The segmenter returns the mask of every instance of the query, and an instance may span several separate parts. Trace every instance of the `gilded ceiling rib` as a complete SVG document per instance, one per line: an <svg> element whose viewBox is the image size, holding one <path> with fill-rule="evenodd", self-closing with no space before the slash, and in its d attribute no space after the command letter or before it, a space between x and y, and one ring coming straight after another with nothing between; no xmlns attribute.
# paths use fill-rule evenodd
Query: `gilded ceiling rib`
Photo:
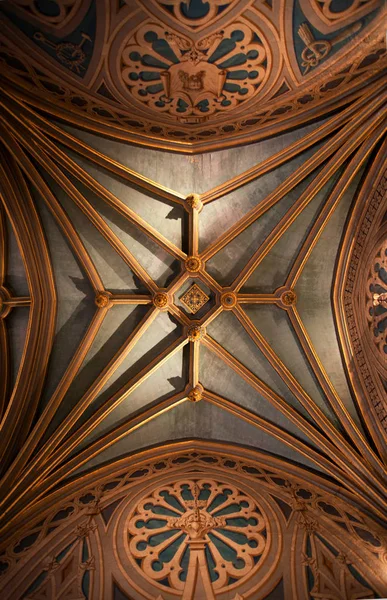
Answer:
<svg viewBox="0 0 387 600"><path fill-rule="evenodd" d="M200 344L196 343L190 343L189 348L189 383L192 388L196 387L199 383L200 379L199 369L200 351Z"/></svg>
<svg viewBox="0 0 387 600"><path fill-rule="evenodd" d="M61 428L57 429L41 449L37 455L25 469L22 475L12 482L13 486L2 502L7 501L19 493L19 487L26 483L39 480L40 466L45 464L49 456L63 440L84 411L93 401L111 375L122 362L141 336L157 315L157 310L152 308L145 316L123 345L96 379L79 402L65 418ZM108 308L102 306L97 312L75 356L73 361L69 366L33 433L29 453L33 450L34 446L43 435L48 422L52 417L70 386L99 330L106 315ZM23 456L24 460L29 457ZM17 472L13 475L16 477Z"/></svg>
<svg viewBox="0 0 387 600"><path fill-rule="evenodd" d="M153 360L111 397L104 402L91 417L58 447L60 443L70 430L69 422L73 422L74 412L70 413L72 420L67 422L62 430L57 430L54 445L52 437L39 453L36 462L34 460L23 474L23 484L28 486L24 491L20 491L18 497L3 510L7 514L8 522L5 527L13 526L13 518L17 517L17 504L23 496L23 500L28 505L35 502L56 485L58 475L56 469L66 458L106 417L112 411L140 385L168 360L188 343L187 338L179 338L156 356ZM43 458L48 446L50 454L44 462ZM79 404L74 408L80 417ZM99 444L99 452L103 449ZM113 436L110 442L114 442Z"/></svg>
<svg viewBox="0 0 387 600"><path fill-rule="evenodd" d="M77 429L71 437L67 438L63 445L52 454L50 460L60 462L82 441L122 402L143 382L148 378L173 356L183 348L188 342L187 337L180 337L162 351L145 367L138 373L125 383L115 394L106 400L88 420Z"/></svg>
<svg viewBox="0 0 387 600"><path fill-rule="evenodd" d="M292 144L285 150L281 151L265 160L262 164L253 167L230 180L204 193L200 197L204 204L212 201L226 194L276 168L294 156L302 152L346 123L356 114L360 108L366 106L369 100L378 95L384 87L384 81L377 81L368 86L358 99L318 128ZM26 121L31 125L35 124L42 131L82 156L103 167L131 182L158 195L179 203L186 207L185 198L180 194L156 183L115 161L109 157L103 155L72 135L60 129L55 125L36 113L26 105L24 98L20 98L16 90L8 90L6 85L4 90L11 100L19 105L21 113L25 114Z"/></svg>
<svg viewBox="0 0 387 600"><path fill-rule="evenodd" d="M371 478L375 486L383 493L384 485L373 474L372 470L376 469L383 478L386 474L384 467L375 455L371 452L363 436L351 419L347 411L335 392L334 397L336 402L331 402L331 396L326 393L326 397L334 410L339 413L339 419L343 412L346 419L352 426L351 432L358 449L358 453L354 450L317 405L313 401L296 379L286 367L254 325L243 309L237 306L234 313L248 334L300 403L329 440L343 453L349 463L356 463L359 470L366 476ZM362 462L366 456L371 469ZM336 408L340 400L341 408L340 413ZM331 383L329 391L335 390ZM290 311L296 311L296 307L291 307ZM322 386L324 391L327 386Z"/></svg>
<svg viewBox="0 0 387 600"><path fill-rule="evenodd" d="M3 312L4 307L0 305L0 364L2 376L0 379L0 422L1 422L6 406L8 395L8 390L10 382L10 362L9 343L6 325L1 313ZM7 234L5 216L5 212L2 199L0 197L0 290L4 286L7 269L7 254L6 250L7 246ZM0 295L0 303L3 304L3 299Z"/></svg>
<svg viewBox="0 0 387 600"><path fill-rule="evenodd" d="M26 465L34 451L43 437L58 408L61 404L70 386L80 369L87 354L91 347L108 311L108 307L97 310L85 334L52 396L47 403L37 423L9 469L4 475L0 483L1 487L9 491L2 500L5 502L12 497L14 488L24 484L24 480L30 472L32 470ZM21 474L25 467L25 471Z"/></svg>
<svg viewBox="0 0 387 600"><path fill-rule="evenodd" d="M209 272L204 270L201 272L201 276L204 282L214 289L218 291L219 293L223 291L223 289L221 285L208 273Z"/></svg>
<svg viewBox="0 0 387 600"><path fill-rule="evenodd" d="M370 197L378 192L379 181L383 178L386 167L387 140L381 146L377 155L367 171L367 175L359 194L357 206L351 215L350 220L345 232L337 267L337 276L334 283L333 298L338 332L341 342L341 346L346 359L346 363L350 364L354 357L354 353L351 343L351 337L348 330L349 325L346 321L344 312L345 302L345 287L344 282L349 273L348 253L355 246L359 227L364 219L364 215L369 208ZM375 444L384 460L387 465L387 454L384 428L381 421L377 416L366 386L365 381L357 376L354 369L348 369L348 374L354 388L357 392L356 396L358 404L364 419L367 423ZM385 391L381 383L376 378L376 385L380 383L380 398L385 398ZM383 207L383 198L380 206Z"/></svg>
<svg viewBox="0 0 387 600"><path fill-rule="evenodd" d="M278 167L291 158L303 152L338 129L342 127L352 119L362 107L366 106L369 100L378 95L384 87L384 82L377 82L368 87L365 94L360 97L357 101L352 103L344 110L333 116L325 123L305 136L290 145L284 150L282 150L265 160L261 164L252 167L234 178L223 183L200 195L201 201L205 204L213 201L231 192Z"/></svg>
<svg viewBox="0 0 387 600"><path fill-rule="evenodd" d="M86 463L101 452L107 449L119 440L133 432L162 414L187 401L187 396L185 392L181 392L171 396L152 406L141 411L135 416L131 416L118 426L115 427L107 433L100 436L94 441L90 443L75 456L59 464L57 469L54 473L49 473L38 490L38 496L34 497L31 506L37 501L59 481L66 479Z"/></svg>
<svg viewBox="0 0 387 600"><path fill-rule="evenodd" d="M26 343L14 389L10 398L0 426L2 441L0 452L0 461L5 469L11 455L26 438L36 410L42 388L54 337L56 310L56 294L51 263L47 246L40 222L27 187L15 162L10 158L5 164L9 165L7 170L0 164L1 192L5 210L13 228L20 247L25 266L32 299ZM39 369L35 368L38 363Z"/></svg>
<svg viewBox="0 0 387 600"><path fill-rule="evenodd" d="M338 133L328 140L324 146L289 176L271 193L266 198L253 208L241 219L207 247L200 255L200 258L205 261L211 258L270 208L282 199L286 194L311 173L328 158L336 152L340 155L342 146L350 135L355 132L361 123L365 123L363 129L367 129L368 126L367 119L377 111L379 110L377 121L382 119L384 114L381 106L385 103L387 94L379 92L376 98L367 102L365 108L359 110L358 117L345 126L340 129ZM335 170L335 159L331 160L331 175ZM354 135L353 143L356 148L356 135ZM325 178L329 174L326 168L324 172ZM347 154L349 154L349 144L346 148Z"/></svg>
<svg viewBox="0 0 387 600"><path fill-rule="evenodd" d="M364 483L364 476L359 476L359 471L363 471L365 475L370 482L365 493L371 498L370 505L374 504L374 510L377 510L380 517L383 513L384 502L383 498L385 486L363 465L362 461L353 451L349 462L347 457L341 454L344 447L343 441L340 449L334 445L313 425L309 422L295 409L287 403L261 380L235 358L214 340L209 336L205 336L201 342L220 358L266 399L270 402L279 410L302 431L335 462L341 465L341 469L346 473L347 477L353 481L360 489ZM376 491L378 487L380 491Z"/></svg>
<svg viewBox="0 0 387 600"><path fill-rule="evenodd" d="M290 288L295 287L311 254L332 214L335 210L344 193L357 173L361 168L369 155L386 130L386 124L383 122L365 139L356 153L349 163L339 180L334 187L316 220L312 226L305 239L300 250L297 255L289 272L285 285Z"/></svg>
<svg viewBox="0 0 387 600"><path fill-rule="evenodd" d="M356 444L360 450L366 457L373 469L376 469L382 476L384 480L386 476L386 468L379 460L369 446L368 447L361 433L349 414L347 410L331 382L321 362L297 310L295 306L289 312L289 317L293 328L302 346L316 377L332 407L342 420L344 426L350 433ZM384 487L383 479L381 485Z"/></svg>
<svg viewBox="0 0 387 600"><path fill-rule="evenodd" d="M38 132L41 132L72 150L78 153L85 158L119 176L130 183L166 199L186 207L185 198L183 195L157 183L131 169L104 155L60 128L32 110L25 102L25 98L19 96L16 90L10 89L5 86L4 91L7 97L0 103L6 108L15 116L13 105L15 103L20 109L18 113L29 127L36 126ZM56 152L60 149L56 147Z"/></svg>
<svg viewBox="0 0 387 600"><path fill-rule="evenodd" d="M30 133L34 134L33 129L28 133L28 138L16 131L15 133L20 140L26 144L32 154L41 165L74 201L75 203L90 220L96 228L118 253L121 257L152 292L157 292L156 286L145 270L138 262L132 254L114 233L99 214L84 197L50 158L48 154L30 138ZM67 157L65 164L66 168L70 170L71 163L71 159ZM53 150L58 155L58 161L61 156L61 152L58 148ZM49 144L49 150L53 151ZM99 289L103 291L103 286ZM170 251L169 242L167 243Z"/></svg>
<svg viewBox="0 0 387 600"><path fill-rule="evenodd" d="M199 320L199 324L200 326L205 328L223 311L223 307L215 305L208 313Z"/></svg>
<svg viewBox="0 0 387 600"><path fill-rule="evenodd" d="M192 207L189 212L189 256L198 256L199 252L199 211Z"/></svg>
<svg viewBox="0 0 387 600"><path fill-rule="evenodd" d="M10 362L8 338L7 331L4 319L0 319L0 364L2 376L0 380L0 421L4 414L6 408L6 404L8 396L8 392L10 377Z"/></svg>
<svg viewBox="0 0 387 600"><path fill-rule="evenodd" d="M285 150L279 152L265 160L262 164L255 166L232 179L200 195L203 204L213 201L231 192L268 172L277 168L294 156L304 151L346 123L360 107L366 105L367 101L383 87L383 82L377 82L367 89L366 94L362 95L360 99L350 105L343 111L333 117L326 123L292 144ZM31 125L36 124L40 130L72 150L127 180L143 188L173 201L179 199L181 204L187 209L185 198L170 189L163 195L165 188L146 178L136 179L137 174L110 158L106 157L83 142L49 122L41 116L36 114L10 92L12 100L18 103L22 112L26 112L26 119ZM130 178L127 177L130 171Z"/></svg>
<svg viewBox="0 0 387 600"><path fill-rule="evenodd" d="M32 163L28 157L20 144L29 149L29 144L26 144L26 138L21 136L17 126L15 128L9 120L7 122L3 121L6 131L4 129L3 142L12 154L23 172L37 190L69 241L93 288L96 294L98 290L103 289L103 283L81 239L64 210L48 186L39 172ZM30 135L22 129L28 137Z"/></svg>
<svg viewBox="0 0 387 600"><path fill-rule="evenodd" d="M46 151L55 156L57 162L65 168L81 182L87 187L101 198L110 206L114 208L118 213L123 215L126 219L146 234L161 247L174 257L180 260L186 258L186 254L168 240L153 227L133 211L124 203L91 176L74 161L70 157L66 155L49 140L35 131L38 141L44 146Z"/></svg>
<svg viewBox="0 0 387 600"><path fill-rule="evenodd" d="M373 501L366 497L363 493L363 488L360 488L356 483L348 481L348 476L344 469L338 465L336 461L332 461L314 449L314 447L302 441L289 433L281 427L262 417L250 410L208 390L203 390L203 398L207 401L227 411L237 417L268 433L306 457L311 460L317 465L323 465L327 471L332 477L341 482L343 487L339 489L361 503L364 502L369 508L374 507Z"/></svg>
<svg viewBox="0 0 387 600"><path fill-rule="evenodd" d="M112 230L96 210L85 197L65 175L49 157L44 151L37 152L32 149L31 151L57 183L68 195L88 218L96 228L135 274L143 281L150 291L154 292L158 289L150 276L133 255L126 246Z"/></svg>
<svg viewBox="0 0 387 600"><path fill-rule="evenodd" d="M383 120L385 113L385 108L380 108L372 117L365 115L364 119L368 119L363 125L359 126L363 119L359 118L360 123L356 127L349 125L345 128L347 141L340 147L329 161L316 176L297 200L276 225L261 245L256 250L245 266L238 275L232 285L233 290L238 292L243 286L254 271L283 234L290 226L309 203L353 152L370 134ZM386 129L385 125L379 129L376 141L383 133Z"/></svg>
<svg viewBox="0 0 387 600"><path fill-rule="evenodd" d="M366 159L386 130L385 124L381 124L362 144L346 168L340 179L336 184L319 215L305 239L300 250L297 255L291 268L285 285L290 288L294 288L312 251L320 237L328 220L340 201L343 194ZM317 377L333 409L353 441L357 445L363 456L367 456L371 463L375 465L375 459L374 454L369 452L369 445L354 422L334 388L321 364L315 364ZM295 330L301 332L299 339L302 346L310 348L311 340L305 336L305 329L297 326ZM378 437L375 441L382 455L386 452ZM301 318L289 315L293 323ZM381 148L382 155L387 147L385 142ZM379 469L380 465L375 467Z"/></svg>

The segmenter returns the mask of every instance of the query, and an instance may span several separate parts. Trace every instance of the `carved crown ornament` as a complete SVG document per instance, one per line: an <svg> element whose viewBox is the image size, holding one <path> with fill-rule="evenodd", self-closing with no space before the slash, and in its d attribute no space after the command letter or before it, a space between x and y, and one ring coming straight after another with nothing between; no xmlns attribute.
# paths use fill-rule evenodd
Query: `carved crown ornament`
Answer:
<svg viewBox="0 0 387 600"><path fill-rule="evenodd" d="M251 141L323 114L326 99L340 107L355 87L376 76L382 71L386 53L383 43L381 0L357 0L345 9L332 5L333 0L282 0L280 11L272 11L248 0L204 3L199 0L182 1L134 0L122 4L119 9L91 0L66 1L52 0L52 11L48 15L35 0L0 3L2 76L11 88L16 84L24 89L23 101L59 113L66 120L109 135L114 128L122 138L139 142L152 139L152 145L180 150L239 143L242 138Z"/></svg>

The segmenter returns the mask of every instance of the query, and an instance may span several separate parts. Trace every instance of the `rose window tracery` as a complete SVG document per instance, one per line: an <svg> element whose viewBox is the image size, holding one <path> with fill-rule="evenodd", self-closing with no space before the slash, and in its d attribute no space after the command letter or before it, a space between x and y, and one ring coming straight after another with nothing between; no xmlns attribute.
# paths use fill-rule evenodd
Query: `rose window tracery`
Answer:
<svg viewBox="0 0 387 600"><path fill-rule="evenodd" d="M121 54L121 78L133 97L151 110L172 116L183 122L200 123L213 114L230 110L255 95L268 72L268 46L264 43L262 35L241 20L196 41L176 34L155 23L147 23L140 27L137 32L130 37Z"/></svg>
<svg viewBox="0 0 387 600"><path fill-rule="evenodd" d="M252 498L232 485L220 483L210 479L186 480L160 487L151 494L140 501L128 522L129 559L134 562L148 577L167 587L178 590L183 590L194 552L203 552L208 575L214 589L219 590L238 582L257 568L268 545L269 523L262 510Z"/></svg>

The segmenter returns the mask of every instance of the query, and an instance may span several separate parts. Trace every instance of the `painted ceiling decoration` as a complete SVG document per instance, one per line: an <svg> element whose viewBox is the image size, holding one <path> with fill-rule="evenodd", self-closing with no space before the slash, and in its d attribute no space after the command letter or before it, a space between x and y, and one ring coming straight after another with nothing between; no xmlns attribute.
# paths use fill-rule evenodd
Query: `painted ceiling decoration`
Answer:
<svg viewBox="0 0 387 600"><path fill-rule="evenodd" d="M212 1L158 1L18 0L1 3L0 187L0 598L7 600L353 600L387 597L386 471L387 455L387 173L385 50L382 30L384 10L376 0Z"/></svg>
<svg viewBox="0 0 387 600"><path fill-rule="evenodd" d="M213 0L206 2L199 0L121 0L6 0L0 4L0 56L6 78L24 99L37 108L80 126L87 126L106 135L156 147L195 152L258 139L290 129L350 103L385 65L384 23L385 11L382 0Z"/></svg>

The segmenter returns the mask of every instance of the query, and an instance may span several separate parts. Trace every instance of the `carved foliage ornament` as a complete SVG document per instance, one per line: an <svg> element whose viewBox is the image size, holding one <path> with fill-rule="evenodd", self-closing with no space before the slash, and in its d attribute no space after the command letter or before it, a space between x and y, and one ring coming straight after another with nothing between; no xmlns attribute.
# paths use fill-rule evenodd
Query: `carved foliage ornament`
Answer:
<svg viewBox="0 0 387 600"><path fill-rule="evenodd" d="M180 298L180 300L184 305L192 314L196 314L208 301L209 297L197 284L193 284Z"/></svg>
<svg viewBox="0 0 387 600"><path fill-rule="evenodd" d="M369 272L367 287L367 311L368 325L376 348L382 362L387 361L387 237L379 247Z"/></svg>
<svg viewBox="0 0 387 600"><path fill-rule="evenodd" d="M222 30L196 41L176 34L155 23L149 22L143 25L128 40L121 57L121 78L132 97L150 110L167 115L184 123L199 123L205 121L209 116L230 110L256 95L267 73L267 62L268 50L261 33L252 30L250 26L241 21L227 26Z"/></svg>
<svg viewBox="0 0 387 600"><path fill-rule="evenodd" d="M129 547L129 559L137 565L139 560L142 571L149 577L160 582L169 581L163 584L176 590L184 589L193 543L201 541L204 558L214 590L219 590L248 575L256 566L267 545L267 539L270 524L262 509L252 498L231 485L219 483L212 479L178 481L174 484L161 486L150 495L142 499L129 519L128 525Z"/></svg>

